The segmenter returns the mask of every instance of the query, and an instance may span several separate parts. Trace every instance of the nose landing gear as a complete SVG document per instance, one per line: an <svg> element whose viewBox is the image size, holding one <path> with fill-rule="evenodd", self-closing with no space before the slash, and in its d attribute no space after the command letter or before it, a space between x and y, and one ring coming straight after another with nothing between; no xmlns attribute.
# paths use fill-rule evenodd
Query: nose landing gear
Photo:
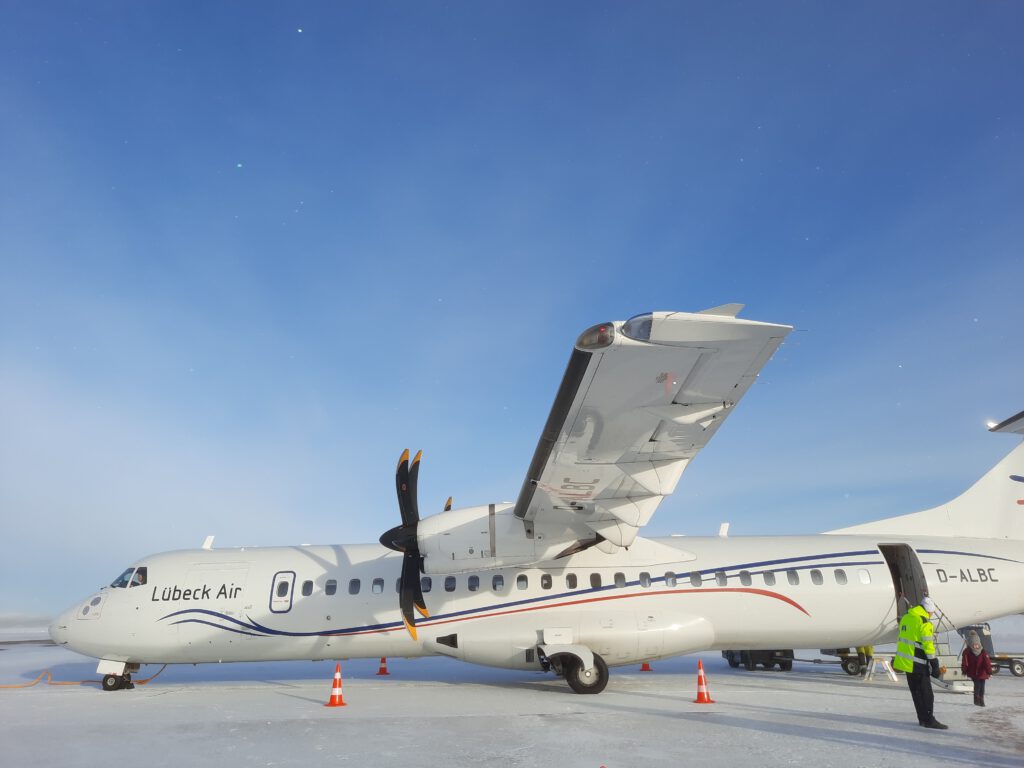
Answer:
<svg viewBox="0 0 1024 768"><path fill-rule="evenodd" d="M102 677L102 687L104 691L111 691L125 689L134 689L135 686L131 679L131 674L127 672L122 675L107 674Z"/></svg>

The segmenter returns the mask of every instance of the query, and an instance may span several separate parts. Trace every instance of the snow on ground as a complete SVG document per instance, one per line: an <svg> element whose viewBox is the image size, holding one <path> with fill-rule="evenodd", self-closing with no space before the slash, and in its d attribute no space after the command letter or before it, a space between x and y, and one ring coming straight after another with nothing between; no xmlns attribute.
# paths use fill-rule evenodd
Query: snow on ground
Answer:
<svg viewBox="0 0 1024 768"><path fill-rule="evenodd" d="M988 766L1018 768L1024 763L1024 679L1001 673L989 683L987 709L974 708L971 696L936 692L936 716L951 726L946 733L919 728L905 683L863 682L831 666L796 663L793 673L731 670L716 652L702 655L715 705L694 705L697 655L653 663L654 673L641 673L638 666L614 668L608 690L597 696L575 695L554 676L475 667L444 659L389 659L390 677L376 677L377 660L343 661L345 708L325 708L334 668L333 662L297 662L170 667L151 683L131 691L101 692L96 684L0 690L0 763L15 766L93 766L110 762L149 766L338 766L549 766L590 768L640 766L813 766L817 768L890 767L908 761L940 766ZM0 684L27 683L46 668L59 680L96 679L95 662L51 645L0 644Z"/></svg>

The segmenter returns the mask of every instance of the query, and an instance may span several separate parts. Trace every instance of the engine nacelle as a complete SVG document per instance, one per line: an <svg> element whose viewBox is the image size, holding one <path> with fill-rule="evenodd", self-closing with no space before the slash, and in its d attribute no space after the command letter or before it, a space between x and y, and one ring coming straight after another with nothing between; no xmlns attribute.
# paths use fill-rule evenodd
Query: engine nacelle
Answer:
<svg viewBox="0 0 1024 768"><path fill-rule="evenodd" d="M556 558L578 543L592 541L595 537L594 532L582 525L578 529L563 523L534 524L515 517L513 504L492 504L442 512L419 521L417 538L420 553L424 559L424 572L428 574L447 574L509 566L524 566Z"/></svg>

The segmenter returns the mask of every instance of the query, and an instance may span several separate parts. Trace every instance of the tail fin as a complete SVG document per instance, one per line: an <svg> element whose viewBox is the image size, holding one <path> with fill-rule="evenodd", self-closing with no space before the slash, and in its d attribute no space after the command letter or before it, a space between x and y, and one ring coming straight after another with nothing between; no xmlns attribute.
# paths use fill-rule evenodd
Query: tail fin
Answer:
<svg viewBox="0 0 1024 768"><path fill-rule="evenodd" d="M1021 443L964 493L947 503L928 510L827 532L835 534L928 535L932 536L1004 539L1024 539L1024 443ZM991 431L1008 431L996 427Z"/></svg>

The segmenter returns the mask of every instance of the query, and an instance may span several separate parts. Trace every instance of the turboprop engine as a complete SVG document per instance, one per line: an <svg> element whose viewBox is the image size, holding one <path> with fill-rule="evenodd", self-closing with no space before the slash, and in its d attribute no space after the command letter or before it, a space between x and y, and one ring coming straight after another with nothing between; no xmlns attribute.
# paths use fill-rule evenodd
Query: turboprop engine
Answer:
<svg viewBox="0 0 1024 768"><path fill-rule="evenodd" d="M514 517L512 504L491 505L455 510L450 509L451 498L444 511L420 521L417 498L417 479L422 453L418 452L410 464L408 449L402 453L396 472L396 488L402 524L386 531L379 539L382 545L403 554L400 584L400 611L409 634L416 639L414 610L425 617L429 616L423 596L420 573L444 574L514 565L521 566L568 555L588 547L605 543L603 538L590 529L577 530L570 524L552 523L542 526Z"/></svg>
<svg viewBox="0 0 1024 768"><path fill-rule="evenodd" d="M514 515L514 504L504 503L458 509L439 513L419 522L417 539L419 551L423 558L423 572L429 574L446 574L510 566L525 566L566 556L601 541L590 528L557 523L544 525L520 519Z"/></svg>

